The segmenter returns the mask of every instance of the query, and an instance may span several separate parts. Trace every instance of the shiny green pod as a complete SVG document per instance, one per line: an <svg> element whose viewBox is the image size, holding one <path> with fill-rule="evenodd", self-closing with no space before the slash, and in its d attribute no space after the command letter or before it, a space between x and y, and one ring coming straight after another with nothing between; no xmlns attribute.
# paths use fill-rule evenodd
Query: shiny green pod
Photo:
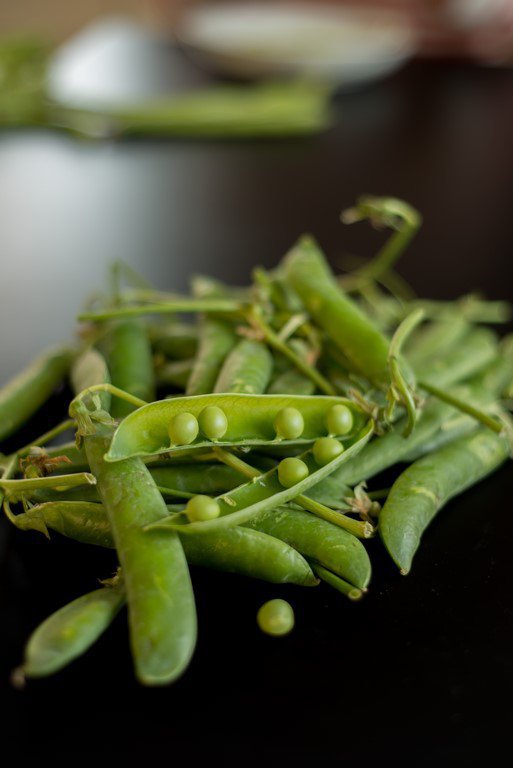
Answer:
<svg viewBox="0 0 513 768"><path fill-rule="evenodd" d="M214 393L230 393L259 394L265 392L271 377L273 365L273 358L267 346L261 342L245 339L241 339L226 358L220 371L213 390Z"/></svg>
<svg viewBox="0 0 513 768"><path fill-rule="evenodd" d="M120 322L114 323L109 331L106 347L107 351L107 361L112 384L117 387L143 400L152 401L155 396L155 384L152 354L146 325L138 319L129 319ZM115 418L121 418L134 410L134 405L118 398L113 398L111 408L111 415Z"/></svg>
<svg viewBox="0 0 513 768"><path fill-rule="evenodd" d="M76 599L51 615L33 632L26 645L24 663L17 673L25 677L43 677L55 673L88 650L109 626L125 602L124 591L121 584L117 586L108 586L97 589Z"/></svg>
<svg viewBox="0 0 513 768"><path fill-rule="evenodd" d="M383 541L389 553L404 575L410 571L413 558L425 530L437 513L450 499L476 483L498 468L508 458L509 450L506 438L486 429L481 429L474 434L463 437L420 459L405 470L394 483L379 517L379 530Z"/></svg>
<svg viewBox="0 0 513 768"><path fill-rule="evenodd" d="M285 276L299 296L309 314L343 353L355 371L380 387L384 386L388 381L388 364L389 340L353 300L343 292L337 283L317 243L310 236L303 236L287 255L283 265Z"/></svg>
<svg viewBox="0 0 513 768"><path fill-rule="evenodd" d="M145 533L141 528L160 519L168 513L165 503L149 471L140 459L131 459L109 464L102 459L110 444L110 434L107 428L102 428L105 434L84 437L84 443L87 457L92 471L97 478L99 494L107 512L120 562L123 569L128 603L131 644L137 678L143 683L149 685L167 684L182 674L191 659L196 641L196 615L193 592L184 551L177 535L158 532Z"/></svg>
<svg viewBox="0 0 513 768"><path fill-rule="evenodd" d="M279 412L291 406L300 412L304 421L304 429L300 437L292 441L280 441L285 445L307 445L315 440L328 434L327 420L331 407L345 404L354 418L350 437L360 431L366 421L364 415L352 401L339 397L321 396L226 394L212 394L192 397L178 397L147 404L127 416L117 428L105 458L111 462L134 456L147 456L169 452L171 448L173 453L193 447L198 448L212 447L212 442L200 433L194 441L185 445L172 445L168 432L169 423L180 413L192 414L197 420L207 406L216 406L225 413L227 420L227 431L215 444L223 447L268 445L277 441L274 423Z"/></svg>
<svg viewBox="0 0 513 768"><path fill-rule="evenodd" d="M242 575L275 583L292 583L303 586L313 586L318 582L308 564L298 551L283 540L269 535L264 531L242 527L236 527L219 531L214 534L203 534L199 536L184 536L181 540L187 560L190 564ZM64 501L46 503L33 507L14 518L13 522L19 528L25 530L36 530L46 535L50 529L70 538L86 544L112 548L114 544L111 528L103 505Z"/></svg>

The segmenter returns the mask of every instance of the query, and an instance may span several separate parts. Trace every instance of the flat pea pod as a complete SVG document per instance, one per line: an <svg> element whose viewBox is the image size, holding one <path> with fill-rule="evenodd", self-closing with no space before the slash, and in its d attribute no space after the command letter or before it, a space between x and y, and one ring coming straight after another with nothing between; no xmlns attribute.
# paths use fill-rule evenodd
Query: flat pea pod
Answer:
<svg viewBox="0 0 513 768"><path fill-rule="evenodd" d="M20 671L24 677L42 677L55 673L81 655L96 641L112 622L124 603L124 592L122 586L110 586L97 589L78 598L51 615L33 632L26 646L24 663Z"/></svg>
<svg viewBox="0 0 513 768"><path fill-rule="evenodd" d="M319 247L311 237L303 236L286 256L283 265L286 278L298 294L309 314L343 353L355 371L380 387L384 386L388 381L388 364L389 340L351 298L344 293L337 283Z"/></svg>
<svg viewBox="0 0 513 768"><path fill-rule="evenodd" d="M198 349L194 364L187 383L186 395L198 395L212 392L220 371L225 359L236 343L237 337L233 326L228 322L210 317L205 317L200 320L199 341Z"/></svg>
<svg viewBox="0 0 513 768"><path fill-rule="evenodd" d="M131 643L137 677L145 685L159 685L171 682L183 672L191 659L196 640L196 616L193 593L184 552L178 537L160 532L144 533L142 527L158 520L167 514L167 508L147 468L139 458L109 464L102 459L110 444L110 429L98 427L104 434L84 437L85 450L92 471L97 478L99 494L107 512L124 575L129 611Z"/></svg>
<svg viewBox="0 0 513 768"><path fill-rule="evenodd" d="M292 583L303 586L314 586L317 582L309 565L299 552L284 541L265 532L243 527L234 527L212 534L204 534L193 537L184 536L181 540L187 560L190 564L242 575L275 583ZM114 544L111 528L103 505L65 501L48 503L35 506L14 518L13 522L19 528L25 530L36 530L48 536L48 529L56 531L62 535L86 544L113 548Z"/></svg>
<svg viewBox="0 0 513 768"><path fill-rule="evenodd" d="M273 358L268 348L261 342L253 341L249 339L240 340L226 358L221 369L213 390L216 393L234 393L257 394L265 392L271 377L273 365Z"/></svg>
<svg viewBox="0 0 513 768"><path fill-rule="evenodd" d="M360 433L347 442L344 452L324 466L319 467L310 451L301 455L300 459L305 465L308 472L307 476L287 489L280 483L278 466L265 473L254 477L248 482L217 498L220 510L220 516L213 520L183 524L176 521L174 517L154 524L155 527L179 531L181 535L196 535L239 525L243 525L260 514L284 504L305 493L311 487L329 475L343 463L359 452L370 438L374 427L369 422Z"/></svg>
<svg viewBox="0 0 513 768"><path fill-rule="evenodd" d="M73 357L72 351L64 347L50 349L36 359L27 367L0 389L0 440L4 440L18 430L47 400L55 389L64 379L70 367Z"/></svg>
<svg viewBox="0 0 513 768"><path fill-rule="evenodd" d="M171 445L167 429L171 421L180 413L190 413L197 419L206 407L215 406L221 409L227 417L227 431L215 444L221 446L250 446L276 444L276 431L274 425L278 413L285 408L293 407L300 412L304 421L304 430L300 437L292 441L281 441L285 445L307 445L315 440L328 434L327 420L331 407L339 405L346 405L353 417L353 427L349 436L356 434L365 423L365 417L353 402L342 397L230 394L212 394L193 397L180 397L154 402L140 408L127 416L116 430L106 459L111 462L134 456L147 456L169 452L171 447L173 454L187 448L211 447L213 443L200 433L194 441L186 445Z"/></svg>
<svg viewBox="0 0 513 768"><path fill-rule="evenodd" d="M419 460L406 469L393 485L379 518L379 530L383 541L389 553L404 575L411 570L412 561L424 531L440 509L453 497L478 482L499 467L508 457L508 441L490 430L481 429L474 434L462 438Z"/></svg>
<svg viewBox="0 0 513 768"><path fill-rule="evenodd" d="M361 589L365 589L370 581L371 575L371 563L365 548L359 539L342 529L307 512L287 506L281 506L257 516L247 526L271 535L286 542L306 557L320 564Z"/></svg>
<svg viewBox="0 0 513 768"><path fill-rule="evenodd" d="M107 346L108 351L107 358L112 384L120 389L144 400L151 401L155 396L155 385L152 354L146 324L136 319L129 319L113 324L109 331ZM121 418L133 411L134 406L127 402L118 398L114 398L110 409L111 415L115 418Z"/></svg>

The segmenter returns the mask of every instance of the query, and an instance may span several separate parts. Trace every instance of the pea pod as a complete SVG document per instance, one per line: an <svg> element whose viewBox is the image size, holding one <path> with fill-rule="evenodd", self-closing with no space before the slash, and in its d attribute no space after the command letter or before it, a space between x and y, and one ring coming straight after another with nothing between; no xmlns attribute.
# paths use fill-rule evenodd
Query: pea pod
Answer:
<svg viewBox="0 0 513 768"><path fill-rule="evenodd" d="M47 400L58 385L64 378L71 364L73 354L69 348L55 348L48 351L36 359L26 368L5 385L0 391L0 441L8 437L21 427L40 407Z"/></svg>
<svg viewBox="0 0 513 768"><path fill-rule="evenodd" d="M212 446L212 442L200 434L193 440L185 445L172 445L168 432L171 421L179 414L190 414L197 420L204 409L210 406L215 406L223 411L227 420L227 428L224 436L215 442L218 446L245 446L268 445L277 439L274 423L279 412L291 406L300 412L304 421L304 429L300 437L289 441L282 440L283 444L307 445L317 438L328 434L327 419L333 406L344 405L348 408L353 418L352 436L361 429L365 420L363 415L353 402L341 397L229 394L212 394L193 397L179 397L148 404L128 415L116 430L109 450L106 455L106 460L112 462L135 456L147 456L169 452L171 448L173 453L192 448L203 448Z"/></svg>
<svg viewBox="0 0 513 768"><path fill-rule="evenodd" d="M177 523L174 517L154 523L150 528L177 530L182 534L197 534L245 524L260 514L282 505L305 493L308 489L332 473L342 464L360 451L370 438L373 429L372 424L367 424L358 435L348 441L344 451L331 461L319 467L310 451L300 457L305 466L306 476L302 479L289 487L284 487L279 480L280 465L264 474L260 475L217 499L219 507L219 515L216 519L186 524Z"/></svg>
<svg viewBox="0 0 513 768"><path fill-rule="evenodd" d="M346 531L308 513L288 506L282 506L264 513L247 523L248 526L276 537L286 542L303 554L307 558L313 560L361 589L367 588L371 575L371 563L365 547L358 539Z"/></svg>
<svg viewBox="0 0 513 768"><path fill-rule="evenodd" d="M82 654L94 643L110 624L124 603L124 590L120 585L100 588L80 597L54 613L41 624L30 637L25 650L25 661L19 672L25 677L42 677L55 673Z"/></svg>
<svg viewBox="0 0 513 768"><path fill-rule="evenodd" d="M233 349L226 358L221 369L213 390L216 393L234 393L257 394L265 392L272 373L273 361L272 356L268 349L263 343L243 338Z"/></svg>
<svg viewBox="0 0 513 768"><path fill-rule="evenodd" d="M132 650L137 676L142 683L149 685L165 684L177 678L189 663L196 642L196 617L193 593L184 553L178 537L160 532L144 533L142 527L158 520L167 513L167 508L148 470L139 458L108 464L102 459L110 444L110 431L105 427L98 427L104 434L84 436L85 450L91 469L96 477L101 500L106 508L124 575L128 602Z"/></svg>
<svg viewBox="0 0 513 768"><path fill-rule="evenodd" d="M233 326L228 322L210 317L201 318L198 351L193 368L187 383L186 395L198 395L212 392L222 366L227 355L233 349L237 338Z"/></svg>
<svg viewBox="0 0 513 768"><path fill-rule="evenodd" d="M241 527L237 527L193 537L185 536L181 539L185 554L190 564L227 572L231 572L275 583L293 583L304 586L311 586L317 583L311 569L301 555L287 543L262 531ZM105 547L114 547L111 528L103 505L67 501L45 503L32 508L12 519L15 525L22 530L37 530L48 536L48 527L67 537L87 544ZM356 550L356 545L352 544L352 549Z"/></svg>
<svg viewBox="0 0 513 768"><path fill-rule="evenodd" d="M141 321L135 319L114 323L109 332L107 360L112 384L121 389L144 400L153 400L155 393L155 389L152 354L146 327ZM110 410L111 414L114 418L122 418L135 409L132 405L115 397Z"/></svg>
<svg viewBox="0 0 513 768"><path fill-rule="evenodd" d="M285 258L284 267L285 274L291 285L299 295L306 309L312 317L347 358L355 371L380 387L384 386L388 381L388 361L389 341L351 298L347 296L337 284L319 247L311 237L303 236Z"/></svg>
<svg viewBox="0 0 513 768"><path fill-rule="evenodd" d="M382 539L389 553L404 575L408 573L423 533L438 511L453 497L478 482L499 467L508 457L508 445L505 439L489 430L482 429L474 434L464 437L417 461L405 470L394 484L380 514L379 527Z"/></svg>

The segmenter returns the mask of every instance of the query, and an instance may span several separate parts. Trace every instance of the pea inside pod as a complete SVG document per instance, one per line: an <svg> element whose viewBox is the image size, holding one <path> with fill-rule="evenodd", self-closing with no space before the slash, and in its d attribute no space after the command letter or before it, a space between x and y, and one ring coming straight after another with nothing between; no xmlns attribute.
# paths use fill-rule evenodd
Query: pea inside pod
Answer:
<svg viewBox="0 0 513 768"><path fill-rule="evenodd" d="M345 416L344 430L337 428L336 433L352 438L364 425L367 419L354 403L344 398L325 396L311 396L253 395L229 393L179 397L148 404L128 415L117 428L106 456L106 461L115 461L136 456L145 456L182 450L187 447L209 447L214 439L221 446L242 446L265 445L277 440L283 443L306 445L334 431L331 423L342 405ZM224 419L220 418L219 410L223 413L226 420L226 429L220 438L209 437L206 433L220 435L225 426ZM277 430L283 435L296 437L277 437ZM211 418L213 413L217 414L215 419ZM298 435L302 422L304 426Z"/></svg>

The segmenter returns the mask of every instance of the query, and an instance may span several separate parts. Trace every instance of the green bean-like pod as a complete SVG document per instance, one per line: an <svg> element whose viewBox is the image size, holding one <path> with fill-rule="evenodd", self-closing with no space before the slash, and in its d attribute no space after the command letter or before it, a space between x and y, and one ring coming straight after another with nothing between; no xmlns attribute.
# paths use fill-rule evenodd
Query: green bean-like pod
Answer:
<svg viewBox="0 0 513 768"><path fill-rule="evenodd" d="M320 564L352 584L362 589L366 588L371 578L371 563L365 547L358 539L346 531L309 513L286 506L263 513L250 522L247 525L283 540L299 551L306 557Z"/></svg>
<svg viewBox="0 0 513 768"><path fill-rule="evenodd" d="M284 265L286 277L299 295L306 309L312 317L347 358L355 371L380 387L385 386L389 379L388 370L389 341L351 298L346 295L338 285L319 247L311 237L303 236L285 258Z"/></svg>
<svg viewBox="0 0 513 768"><path fill-rule="evenodd" d="M234 393L257 394L265 392L272 374L273 360L271 353L263 343L244 338L236 344L225 360L214 387L214 393Z"/></svg>
<svg viewBox="0 0 513 768"><path fill-rule="evenodd" d="M4 440L18 430L46 401L57 387L64 379L70 367L73 357L72 351L64 347L50 349L36 359L27 367L0 389L0 440Z"/></svg>
<svg viewBox="0 0 513 768"><path fill-rule="evenodd" d="M144 323L136 319L114 323L109 332L107 347L108 351L107 358L112 384L117 387L141 399L151 401L155 396L155 386L152 354L147 329ZM113 418L122 418L132 411L135 407L129 403L118 398L114 398L110 410Z"/></svg>
<svg viewBox="0 0 513 768"><path fill-rule="evenodd" d="M173 517L158 522L150 527L162 528L179 531L181 535L195 535L238 525L243 525L260 514L282 505L306 493L308 489L325 478L362 449L369 439L373 430L372 424L367 424L358 435L346 441L344 451L331 461L322 466L317 464L311 451L302 454L300 459L293 459L304 465L303 477L292 485L284 487L280 475L281 465L263 474L254 477L248 482L217 498L219 513L217 518L204 521L182 524Z"/></svg>
<svg viewBox="0 0 513 768"><path fill-rule="evenodd" d="M16 672L24 677L42 677L55 673L88 650L108 627L119 611L125 600L123 587L119 585L102 587L78 598L51 615L33 632L26 646L23 666Z"/></svg>
<svg viewBox="0 0 513 768"><path fill-rule="evenodd" d="M105 427L97 427L104 434L84 436L84 443L87 457L92 471L97 479L99 492L111 525L118 555L123 570L128 603L131 644L137 677L143 683L149 685L163 685L175 679L184 671L192 656L196 640L196 616L193 591L183 550L177 535L160 532L145 533L142 527L160 520L167 512L167 508L147 468L139 458L109 464L102 459L110 444L110 430Z"/></svg>
<svg viewBox="0 0 513 768"><path fill-rule="evenodd" d="M150 330L150 339L154 350L173 360L178 361L184 360L192 358L196 355L198 346L198 330L195 325L175 322L167 325L160 325Z"/></svg>
<svg viewBox="0 0 513 768"><path fill-rule="evenodd" d="M419 460L406 469L394 484L380 514L379 527L381 537L389 553L404 575L411 570L412 561L424 531L440 509L453 497L475 484L495 470L508 458L509 450L506 439L490 430L482 429L474 434L466 436Z"/></svg>
<svg viewBox="0 0 513 768"><path fill-rule="evenodd" d="M225 359L236 343L237 337L233 325L225 321L209 317L203 317L200 321L199 341L198 350L192 371L187 382L186 395L198 395L212 392Z"/></svg>
<svg viewBox="0 0 513 768"><path fill-rule="evenodd" d="M181 541L187 559L190 564L247 576L275 583L292 583L304 586L314 586L317 582L308 564L295 548L281 540L263 532L242 527L237 527L195 537L182 537ZM55 502L38 505L15 517L13 523L22 530L37 530L48 536L48 528L67 537L87 544L105 547L114 547L111 528L103 505L74 502Z"/></svg>
<svg viewBox="0 0 513 768"><path fill-rule="evenodd" d="M347 436L352 437L361 430L365 422L365 418L360 409L351 401L342 397L230 394L211 394L192 397L177 397L145 405L126 417L117 429L105 458L111 462L134 456L147 456L190 449L211 447L214 443L200 432L188 444L180 445L172 443L168 431L172 420L181 414L190 414L197 420L201 421L201 414L208 407L214 406L222 410L227 420L226 432L214 444L221 446L249 446L277 444L306 445L329 433L327 422L329 414L334 406L342 405L348 408L354 424ZM293 408L300 412L304 421L304 429L300 436L292 440L284 440L277 437L274 423L278 414L286 408Z"/></svg>

